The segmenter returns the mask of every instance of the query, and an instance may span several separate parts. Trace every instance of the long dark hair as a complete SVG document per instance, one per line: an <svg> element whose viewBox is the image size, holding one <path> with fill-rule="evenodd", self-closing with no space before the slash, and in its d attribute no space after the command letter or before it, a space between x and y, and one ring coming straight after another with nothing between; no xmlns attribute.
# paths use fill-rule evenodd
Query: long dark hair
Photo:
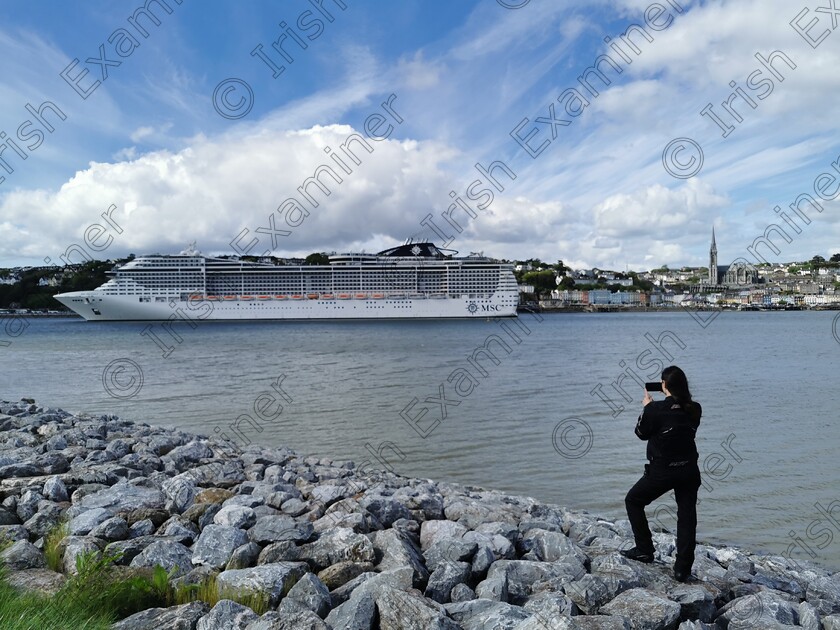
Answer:
<svg viewBox="0 0 840 630"><path fill-rule="evenodd" d="M677 402L683 410L690 416L696 414L696 403L693 402L686 375L679 367L673 365L665 368L662 373L661 378L670 394Z"/></svg>

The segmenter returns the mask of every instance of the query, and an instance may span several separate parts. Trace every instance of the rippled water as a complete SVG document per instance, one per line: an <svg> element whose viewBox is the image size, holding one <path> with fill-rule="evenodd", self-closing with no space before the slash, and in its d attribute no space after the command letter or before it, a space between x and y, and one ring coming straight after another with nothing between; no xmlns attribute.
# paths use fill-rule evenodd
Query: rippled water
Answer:
<svg viewBox="0 0 840 630"><path fill-rule="evenodd" d="M703 328L687 312L613 314L545 314L541 322L526 314L516 322L471 321L199 323L195 329L176 324L181 342L154 328L173 347L166 359L140 323L87 323L74 319L32 319L25 333L0 350L0 398L35 397L41 404L94 413L114 413L127 418L210 434L221 431L235 440L290 446L301 452L376 463L371 451L380 453L397 473L492 487L612 517L623 517L623 496L640 474L644 461L644 444L632 434L643 391L627 376L623 382L634 401L626 403L610 385L627 368L656 381L656 363L645 372L635 366L663 358L647 338L669 333L663 347L688 374L693 393L705 408L697 444L709 470L700 493L698 539L782 553L797 535L826 566L840 568L840 528L832 528L815 503L840 513L836 456L840 435L837 413L837 370L840 348L831 333L835 312L723 313ZM467 358L493 334L508 344L508 351L493 343L498 365L484 355L473 366ZM128 396L141 384L131 365L142 369L142 388L130 399L112 397L103 386L103 371L110 364L104 381L115 395ZM275 420L261 420L254 410L255 401L265 417L277 411L277 403L260 394L271 394L285 407ZM406 415L426 414L412 428L400 413L416 398ZM614 410L590 392L598 385L613 400ZM256 423L241 419L239 438L230 425L244 413ZM674 526L668 514L660 512L662 525ZM273 384L278 386L293 402L282 401ZM801 545L795 559L808 558Z"/></svg>

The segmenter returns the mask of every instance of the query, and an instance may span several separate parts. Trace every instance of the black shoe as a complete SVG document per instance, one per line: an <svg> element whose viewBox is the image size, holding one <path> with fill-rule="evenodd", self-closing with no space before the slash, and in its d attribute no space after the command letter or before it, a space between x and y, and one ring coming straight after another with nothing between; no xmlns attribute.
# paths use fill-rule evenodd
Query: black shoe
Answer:
<svg viewBox="0 0 840 630"><path fill-rule="evenodd" d="M652 552L650 553L639 550L636 546L628 550L621 550L620 553L626 558L644 563L651 563L655 560Z"/></svg>
<svg viewBox="0 0 840 630"><path fill-rule="evenodd" d="M674 578L679 582L684 583L688 581L691 575L690 570L686 571L674 569Z"/></svg>

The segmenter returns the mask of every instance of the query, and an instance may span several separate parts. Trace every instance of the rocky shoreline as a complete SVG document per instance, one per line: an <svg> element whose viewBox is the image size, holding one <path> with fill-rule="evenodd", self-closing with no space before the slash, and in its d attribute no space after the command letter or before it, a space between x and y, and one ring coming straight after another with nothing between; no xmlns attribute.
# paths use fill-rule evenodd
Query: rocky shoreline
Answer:
<svg viewBox="0 0 840 630"><path fill-rule="evenodd" d="M508 630L778 628L840 629L840 576L818 566L734 548L699 545L691 583L673 580L674 536L656 533L656 562L646 565L625 559L617 550L633 546L629 524L490 490L357 469L352 463L302 456L286 448L236 447L229 442L107 416L97 417L45 408L26 400L0 403L0 538L11 542L0 555L12 585L53 593L75 569L75 557L89 551L120 552L118 563L134 568L161 565L183 584L199 583L213 576L220 594L257 595L268 601L270 611L259 616L248 607L224 598L212 607L200 601L137 613L113 625L114 630L394 630ZM43 551L45 534L66 521L62 573L47 569Z"/></svg>

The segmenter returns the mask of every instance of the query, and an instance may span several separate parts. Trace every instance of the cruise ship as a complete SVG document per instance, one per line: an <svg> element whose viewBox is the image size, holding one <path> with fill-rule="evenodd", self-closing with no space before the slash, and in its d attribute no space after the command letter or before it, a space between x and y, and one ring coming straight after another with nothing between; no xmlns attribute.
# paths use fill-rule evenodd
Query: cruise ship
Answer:
<svg viewBox="0 0 840 630"><path fill-rule="evenodd" d="M91 291L70 292L54 295L57 300L89 321L194 319L243 320L274 319L384 319L510 317L517 315L518 289L512 266L477 254L456 257L457 252L442 249L429 242L410 242L375 254L355 253L330 255L328 265L281 265L268 261L253 262L234 258L205 257L192 246L177 255L149 255L135 258L109 273L112 277L103 285Z"/></svg>

